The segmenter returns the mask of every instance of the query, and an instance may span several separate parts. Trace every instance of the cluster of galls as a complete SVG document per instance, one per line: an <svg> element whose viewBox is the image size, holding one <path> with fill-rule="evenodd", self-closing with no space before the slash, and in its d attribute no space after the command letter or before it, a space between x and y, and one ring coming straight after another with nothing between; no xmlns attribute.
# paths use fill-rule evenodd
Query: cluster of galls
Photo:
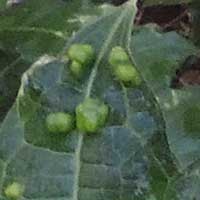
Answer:
<svg viewBox="0 0 200 200"><path fill-rule="evenodd" d="M52 113L49 114L46 119L46 125L48 130L53 133L68 133L76 127L79 131L89 133L94 133L98 131L102 127L105 125L109 110L108 106L99 100L88 97L81 103L76 107L75 113L75 117L71 114L62 112ZM112 72L118 81L122 82L126 84L137 85L141 85L141 79L136 69L132 64L129 59L128 55L122 47L117 46L113 48L110 54L109 59L109 63L111 66ZM87 66L91 65L94 60L95 56L95 52L91 45L85 44L74 44L69 48L67 56L70 60L70 69L73 75L80 78L84 71L86 70ZM5 195L10 199L20 199L24 192L24 185L14 182L5 188Z"/></svg>
<svg viewBox="0 0 200 200"><path fill-rule="evenodd" d="M47 116L46 121L47 127L50 132L54 132L67 133L69 132L76 126L77 129L82 132L93 133L95 132L105 124L108 113L108 106L101 102L97 99L90 98L86 98L83 102L78 105L75 112L75 118L72 114L57 112L59 113L52 113Z"/></svg>
<svg viewBox="0 0 200 200"><path fill-rule="evenodd" d="M141 84L142 81L138 72L131 62L128 55L125 50L122 47L118 46L117 46L112 49L112 50L109 57L109 64L111 65L113 73L118 80L124 82L125 84L129 84L137 86Z"/></svg>
<svg viewBox="0 0 200 200"><path fill-rule="evenodd" d="M74 44L69 48L68 53L67 55L70 60L70 69L74 76L79 77L84 73L82 72L86 71L87 66L91 65L94 60L95 56L95 54L94 50L91 45L85 44Z"/></svg>
<svg viewBox="0 0 200 200"><path fill-rule="evenodd" d="M49 131L55 133L59 132L62 133L67 133L76 127L79 131L89 133L94 133L98 131L102 127L105 125L109 110L108 106L99 100L88 97L81 103L77 107L75 111L75 118L72 114L62 112L54 113L49 114L46 119L46 125ZM116 45L111 51L109 58L109 62L113 74L117 80L126 84L139 85L141 84L141 79L136 69L132 64L130 60L128 55L122 47ZM95 52L91 45L85 44L74 44L68 49L67 56L70 60L70 69L73 75L77 77L81 77L88 65L91 65L95 58Z"/></svg>

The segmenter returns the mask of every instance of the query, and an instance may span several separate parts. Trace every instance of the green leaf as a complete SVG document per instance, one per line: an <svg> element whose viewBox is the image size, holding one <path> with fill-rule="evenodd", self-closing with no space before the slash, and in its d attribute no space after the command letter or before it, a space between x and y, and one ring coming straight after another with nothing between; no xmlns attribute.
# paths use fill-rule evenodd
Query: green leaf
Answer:
<svg viewBox="0 0 200 200"><path fill-rule="evenodd" d="M64 48L59 57L49 56L43 56L39 59L23 74L21 86L15 104L1 124L0 133L0 198L5 196L5 190L13 181L25 186L23 199L54 200L145 200L177 200L198 198L199 196L195 189L199 186L198 178L194 177L199 161L199 87L180 90L174 90L170 88L171 79L188 56L198 52L195 46L174 32L162 33L152 28L133 28L133 22L136 12L135 1L131 1L118 8L114 8L96 21L91 23L73 36ZM45 123L48 114L54 112L64 112L74 115L76 107L88 97L100 100L109 107L109 115L105 125L92 135L80 132L76 129L65 135L49 132ZM129 54L132 64L135 64L143 80L142 84L136 87L127 86L115 79L108 61L111 49L120 45ZM78 79L71 74L70 67L70 62L66 62L61 59L72 45L77 43L88 44L94 48L96 57L95 61L88 66L83 76ZM191 188L187 181L188 176L192 182ZM188 195L188 189L192 194Z"/></svg>
<svg viewBox="0 0 200 200"><path fill-rule="evenodd" d="M197 54L198 50L191 43L174 32L171 32L162 34L151 28L144 28L134 34L131 46L132 56L136 63L140 72L146 83L148 88L153 94L158 104L160 111L163 116L163 126L165 130L170 148L176 159L176 163L180 171L181 171L188 167L200 158L199 155L200 144L199 111L199 99L200 89L199 87L193 88L187 88L180 90L175 90L170 87L172 79L175 75L177 70L188 56Z"/></svg>
<svg viewBox="0 0 200 200"><path fill-rule="evenodd" d="M74 32L88 20L83 18L89 18L92 16L94 19L100 13L102 9L98 8L94 3L89 7L85 5L87 0L82 1L76 0L72 1L52 0L29 0L24 2L20 5L15 8L8 8L2 12L0 20L0 47L6 49L16 51L22 55L26 60L33 62L40 56L44 54L54 55L55 56L59 54L63 46L66 41L71 35Z"/></svg>
<svg viewBox="0 0 200 200"><path fill-rule="evenodd" d="M0 3L0 11L4 9L5 9L7 0L2 0Z"/></svg>
<svg viewBox="0 0 200 200"><path fill-rule="evenodd" d="M198 169L196 168L195 170L189 173L181 175L182 176L177 176L176 179L173 180L169 186L166 191L165 199L178 200L189 200L198 199L200 194L199 191L200 184L199 169ZM190 171L192 169L191 167ZM199 163L197 164L199 165ZM199 166L197 167L199 168Z"/></svg>
<svg viewBox="0 0 200 200"><path fill-rule="evenodd" d="M79 9L80 5L80 2L76 0L72 2L74 3L60 1L50 0L44 1L34 0L30 0L23 3L23 4L13 9L12 8L5 10L0 19L0 25L1 29L0 34L0 46L5 49L15 50L28 60L32 62L39 56L45 53L48 53L52 55L56 55L59 53L59 49L63 46L66 39L66 35L69 33L70 34L75 26L71 25L68 21Z"/></svg>
<svg viewBox="0 0 200 200"><path fill-rule="evenodd" d="M87 17L91 12L91 15L98 15L101 11L94 4L89 8L84 7L84 1L74 0L74 1L48 0L30 0L22 2L22 4L13 8L8 8L4 9L2 8L0 20L0 94L0 121L2 120L13 103L20 85L21 76L25 70L27 70L29 66L43 54L47 54L55 56L59 55L67 39L73 31L75 31L87 20L82 20L87 12Z"/></svg>
<svg viewBox="0 0 200 200"><path fill-rule="evenodd" d="M0 49L0 112L0 121L4 118L7 112L10 108L15 100L20 84L21 74L26 70L27 70L30 63L23 60L19 54L8 51L4 52L6 51Z"/></svg>
<svg viewBox="0 0 200 200"><path fill-rule="evenodd" d="M108 56L112 47L120 45L126 49L131 37L132 23L136 13L135 2L131 1L123 6L115 9L110 13L83 29L73 37L65 48L64 54L73 43L86 43L94 46L96 57L95 63L88 67L88 71L81 80L77 80L70 74L69 63L65 63L55 57L45 56L41 58L23 75L22 83L17 100L17 108L12 109L3 123L0 134L0 158L3 164L1 183L2 183L2 195L5 187L14 181L25 185L24 199L47 199L62 200L66 199L83 200L93 199L112 200L120 199L133 200L146 200L158 196L153 181L158 179L166 185L165 178L169 176L167 165L171 163L170 157L166 165L164 154L160 156L162 163L153 153L162 147L166 153L170 155L164 135L158 132L152 111L155 106L149 98L149 94L145 95L145 85L137 88L126 87L114 79L108 63ZM48 132L44 122L48 113L60 111L74 114L76 107L87 97L97 98L109 106L110 113L105 127L92 136L74 130L66 136ZM150 170L151 166L156 166L161 170L160 177ZM15 125L21 130L16 130L15 126L10 127L13 118ZM7 144L16 143L11 150ZM161 140L157 144L153 145L154 140Z"/></svg>

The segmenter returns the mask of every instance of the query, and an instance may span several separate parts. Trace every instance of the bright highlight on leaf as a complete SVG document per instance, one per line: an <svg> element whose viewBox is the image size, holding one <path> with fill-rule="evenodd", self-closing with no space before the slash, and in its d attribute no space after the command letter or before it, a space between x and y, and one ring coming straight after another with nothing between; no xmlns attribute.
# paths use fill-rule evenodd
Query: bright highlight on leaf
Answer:
<svg viewBox="0 0 200 200"><path fill-rule="evenodd" d="M53 133L68 133L71 129L72 131L74 121L73 118L70 114L66 113L59 112L57 113L52 113L47 116L46 121L46 125L49 131Z"/></svg>
<svg viewBox="0 0 200 200"><path fill-rule="evenodd" d="M103 127L106 121L108 114L108 106L101 102L97 99L88 98L76 108L76 119L77 127L80 131L92 133L98 131L99 128Z"/></svg>
<svg viewBox="0 0 200 200"><path fill-rule="evenodd" d="M13 182L13 183L7 186L4 192L7 198L15 200L17 200L21 198L23 196L24 190L25 189L24 186L19 183L15 182Z"/></svg>
<svg viewBox="0 0 200 200"><path fill-rule="evenodd" d="M140 85L142 81L139 74L136 69L132 64L129 59L128 55L122 47L118 46L115 46L111 51L109 58L109 62L112 67L113 72L116 77L118 80L126 83L129 82L133 84L134 85Z"/></svg>

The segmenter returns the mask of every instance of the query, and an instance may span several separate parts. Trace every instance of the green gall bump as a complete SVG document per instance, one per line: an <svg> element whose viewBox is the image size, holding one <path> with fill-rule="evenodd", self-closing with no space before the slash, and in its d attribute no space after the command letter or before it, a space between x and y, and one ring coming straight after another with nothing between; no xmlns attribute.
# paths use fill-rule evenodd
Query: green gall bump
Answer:
<svg viewBox="0 0 200 200"><path fill-rule="evenodd" d="M49 132L56 133L67 133L71 130L73 129L73 122L74 122L73 118L70 114L59 112L57 113L52 113L47 116L46 121L46 125L49 131Z"/></svg>
<svg viewBox="0 0 200 200"><path fill-rule="evenodd" d="M116 66L114 70L114 73L117 79L124 82L130 82L134 84L135 85L140 85L142 81L141 80L139 73L137 71L132 65L128 64L123 64Z"/></svg>
<svg viewBox="0 0 200 200"><path fill-rule="evenodd" d="M91 133L97 132L99 128L103 127L106 121L108 114L108 106L96 99L88 98L84 101L84 102L78 105L76 109L76 118L77 128L81 131Z"/></svg>
<svg viewBox="0 0 200 200"><path fill-rule="evenodd" d="M184 118L184 127L186 130L186 131L195 136L196 134L199 138L200 136L200 110L200 106L196 105L198 106L193 105L195 106L192 106L185 111L183 116Z"/></svg>
<svg viewBox="0 0 200 200"><path fill-rule="evenodd" d="M9 199L17 200L21 198L23 196L24 190L25 189L24 186L16 182L13 182L13 183L9 185L6 187L4 192L6 197Z"/></svg>
<svg viewBox="0 0 200 200"><path fill-rule="evenodd" d="M80 76L81 75L83 71L83 67L80 63L76 61L72 61L71 66L70 64L70 69L75 76Z"/></svg>
<svg viewBox="0 0 200 200"><path fill-rule="evenodd" d="M90 61L93 61L94 57L94 50L92 46L87 44L74 44L69 48L68 53L69 60L70 58L72 61L76 61L77 62L84 66L92 62Z"/></svg>
<svg viewBox="0 0 200 200"><path fill-rule="evenodd" d="M130 62L129 58L127 54L123 48L119 46L115 46L117 47L114 47L111 51L109 58L109 63L111 66L115 66L123 63L130 63Z"/></svg>
<svg viewBox="0 0 200 200"><path fill-rule="evenodd" d="M109 62L112 67L113 72L116 77L118 80L126 83L130 83L136 85L136 86L141 84L142 81L140 76L137 70L136 69L131 63L127 53L126 52L122 47L118 46L117 46L112 49L112 50L109 57Z"/></svg>

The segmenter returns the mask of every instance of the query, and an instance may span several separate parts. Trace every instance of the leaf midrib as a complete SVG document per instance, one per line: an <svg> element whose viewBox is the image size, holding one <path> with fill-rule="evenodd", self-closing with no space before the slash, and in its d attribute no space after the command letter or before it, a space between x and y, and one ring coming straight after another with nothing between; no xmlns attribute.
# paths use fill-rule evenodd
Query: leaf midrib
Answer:
<svg viewBox="0 0 200 200"><path fill-rule="evenodd" d="M104 56L107 51L108 47L112 41L113 36L119 27L119 26L129 10L130 9L127 9L123 10L118 18L111 28L111 30L101 49L99 53L93 69L89 77L89 82L88 80L87 86L85 90L85 98L89 97L91 94L92 88L97 75L99 66ZM83 134L85 133L80 133L82 134L79 134L78 142L78 146L75 155L76 165L75 180L73 196L73 200L78 200L79 181L80 172L81 166L81 152L83 144L84 135Z"/></svg>
<svg viewBox="0 0 200 200"><path fill-rule="evenodd" d="M122 11L121 15L119 17L111 28L111 32L108 35L108 36L101 49L98 56L93 69L90 75L88 83L86 89L85 96L86 98L90 96L92 90L93 84L97 75L98 71L98 68L100 63L104 56L107 51L109 45L112 41L113 36L117 30L123 19L126 15L127 13L127 9L124 10L126 11Z"/></svg>

